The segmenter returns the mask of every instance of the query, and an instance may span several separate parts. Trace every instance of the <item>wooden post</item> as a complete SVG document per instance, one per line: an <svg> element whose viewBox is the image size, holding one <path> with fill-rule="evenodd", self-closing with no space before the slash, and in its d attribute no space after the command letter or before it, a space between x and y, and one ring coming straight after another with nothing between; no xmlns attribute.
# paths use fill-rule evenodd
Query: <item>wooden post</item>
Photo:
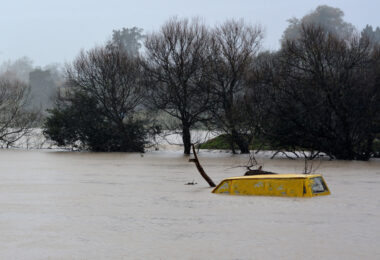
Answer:
<svg viewBox="0 0 380 260"><path fill-rule="evenodd" d="M194 162L198 170L201 175L207 182L210 186L211 187L216 187L215 183L212 181L210 177L206 174L199 161L196 153L194 144L192 144L192 148L194 156L194 159L189 159L190 162Z"/></svg>

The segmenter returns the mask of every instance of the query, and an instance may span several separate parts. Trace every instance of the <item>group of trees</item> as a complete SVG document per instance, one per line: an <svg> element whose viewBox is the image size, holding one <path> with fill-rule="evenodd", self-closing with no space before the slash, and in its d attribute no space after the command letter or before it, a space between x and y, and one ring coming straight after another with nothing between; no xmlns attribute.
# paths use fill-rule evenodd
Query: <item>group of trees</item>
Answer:
<svg viewBox="0 0 380 260"><path fill-rule="evenodd" d="M282 45L279 51L272 53L262 53L256 58L250 77L249 92L247 96L252 102L251 110L252 120L259 122L260 127L256 128L258 134L268 141L272 146L279 150L296 150L305 149L316 155L322 152L333 158L346 159L368 160L373 154L373 143L380 133L380 123L379 46L380 42L376 38L380 29L373 30L369 25L359 34L352 25L343 21L343 12L338 9L325 6L320 6L313 12L305 16L301 20L291 19L281 41Z"/></svg>
<svg viewBox="0 0 380 260"><path fill-rule="evenodd" d="M143 151L149 127L153 125L148 111L159 110L176 119L177 128L181 129L185 154L189 154L192 142L190 130L200 126L225 133L235 153L235 146L243 153L248 153L251 140L258 137L268 142L276 149L303 149L313 151L313 154L324 153L333 158L368 160L372 154L372 145L380 130L379 48L376 42L378 31L368 27L359 35L351 24L344 22L343 13L338 9L323 5L301 19L291 19L281 41L281 49L275 52L259 52L263 34L260 26L252 26L242 21L230 20L211 28L198 19L193 20L172 18L157 31L145 36L137 27L114 32L112 40L105 45L80 54L66 72L65 90L45 123L45 134L60 145L81 145L86 148L99 151ZM144 53L137 53L144 39Z"/></svg>
<svg viewBox="0 0 380 260"><path fill-rule="evenodd" d="M261 28L246 25L243 21L228 21L218 27L210 29L197 19L190 20L173 18L161 27L161 31L145 36L145 55L136 54L137 43L133 43L134 48L127 48L129 40L123 39L130 37L137 41L143 38L139 29L115 31L113 39L104 46L80 54L66 72L65 94L57 100L57 107L51 111L51 116L47 118L45 125L45 134L60 145L81 145L86 148L98 151L143 151L145 142L145 138L152 123L146 115L150 111L160 110L177 119L182 133L185 154L190 154L191 144L191 130L203 123L206 126L224 130L244 153L249 153L247 135L248 131L240 119L239 102L243 97L243 79L258 50L262 36Z"/></svg>
<svg viewBox="0 0 380 260"><path fill-rule="evenodd" d="M370 41L366 38L342 38L326 31L322 27L306 25L302 26L299 39L286 41L279 52L258 57L260 61L256 63L251 95L256 104L254 113L260 113L261 121L261 134L273 145L279 149L288 149L295 150L303 148L317 152L321 152L338 159L351 159L368 160L371 156L373 142L379 130L380 109L379 60L379 48L370 48Z"/></svg>
<svg viewBox="0 0 380 260"><path fill-rule="evenodd" d="M143 60L146 82L150 95L148 99L153 109L160 109L179 120L182 133L185 154L189 154L191 141L190 129L200 123L226 132L234 143L238 145L242 152L247 153L249 142L246 138L241 118L239 99L243 93L243 86L244 76L258 50L262 36L261 28L249 26L242 21L231 20L212 29L208 28L197 19L190 21L186 19L180 21L174 18L161 27L160 31L148 36L145 43L146 54Z"/></svg>

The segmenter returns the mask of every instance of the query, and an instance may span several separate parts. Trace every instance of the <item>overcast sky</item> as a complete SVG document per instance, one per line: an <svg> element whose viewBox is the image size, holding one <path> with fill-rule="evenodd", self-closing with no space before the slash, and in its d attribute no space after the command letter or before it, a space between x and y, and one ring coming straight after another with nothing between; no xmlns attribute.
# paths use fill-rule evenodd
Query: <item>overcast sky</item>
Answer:
<svg viewBox="0 0 380 260"><path fill-rule="evenodd" d="M25 56L29 57L34 61L34 65L43 66L52 63L59 63L70 62L78 53L82 49L88 49L109 39L113 29L136 26L142 28L147 32L158 29L161 24L171 16L186 17L201 16L210 25L222 22L227 18L243 18L248 22L261 24L265 29L265 35L264 48L272 50L278 48L281 35L287 25L286 20L292 17L300 18L322 4L340 8L345 14L345 20L352 23L360 30L367 24L380 27L380 0L246 0L138 0L134 1L116 0L1 0L0 14L0 62Z"/></svg>

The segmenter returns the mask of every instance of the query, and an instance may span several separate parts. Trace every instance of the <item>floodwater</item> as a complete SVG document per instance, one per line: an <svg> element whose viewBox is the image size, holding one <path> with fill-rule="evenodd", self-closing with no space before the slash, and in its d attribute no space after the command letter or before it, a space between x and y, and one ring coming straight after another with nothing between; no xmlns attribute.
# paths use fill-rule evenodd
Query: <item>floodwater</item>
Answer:
<svg viewBox="0 0 380 260"><path fill-rule="evenodd" d="M200 176L193 165L180 151L161 151L142 154L108 153L89 153L45 151L0 150L0 259L227 259L380 259L380 160L367 162L323 161L316 172L323 173L332 194L328 196L309 198L296 198L214 195ZM201 152L199 156L203 167L216 183L227 177L241 175L245 169L234 167L248 163L246 156L212 152ZM259 157L259 161L264 165L264 169L285 173L302 172L303 164L301 160L276 159L270 160L265 156ZM184 185L194 181L197 185Z"/></svg>

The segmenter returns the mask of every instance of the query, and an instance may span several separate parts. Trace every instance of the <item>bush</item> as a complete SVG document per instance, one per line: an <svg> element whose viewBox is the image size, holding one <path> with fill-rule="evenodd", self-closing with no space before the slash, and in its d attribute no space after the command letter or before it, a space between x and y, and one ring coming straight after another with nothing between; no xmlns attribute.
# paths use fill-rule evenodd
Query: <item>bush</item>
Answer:
<svg viewBox="0 0 380 260"><path fill-rule="evenodd" d="M47 118L44 125L44 132L45 136L53 140L60 146L71 146L94 151L109 151L132 152L143 152L147 133L143 126L142 122L137 120L125 120L120 124L116 124L108 119L102 112L94 99L84 95L76 94L69 104L63 104L49 111L50 115Z"/></svg>

